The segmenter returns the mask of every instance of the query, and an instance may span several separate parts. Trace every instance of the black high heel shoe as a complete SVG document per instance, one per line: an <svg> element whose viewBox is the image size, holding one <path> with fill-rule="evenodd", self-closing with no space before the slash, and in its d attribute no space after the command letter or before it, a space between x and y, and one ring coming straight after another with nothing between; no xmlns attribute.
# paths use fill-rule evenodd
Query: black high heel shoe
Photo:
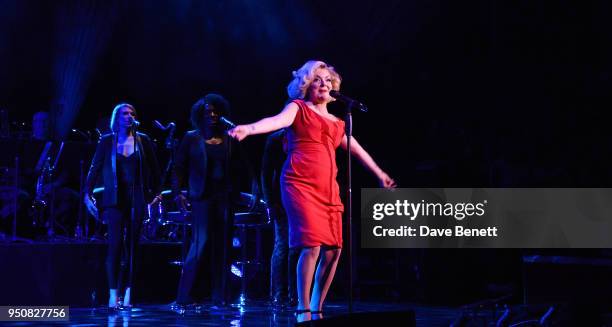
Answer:
<svg viewBox="0 0 612 327"><path fill-rule="evenodd" d="M312 311L309 309L296 309L294 312L294 317L298 320L299 315L309 313ZM299 320L298 322L300 322Z"/></svg>
<svg viewBox="0 0 612 327"><path fill-rule="evenodd" d="M117 311L124 312L128 312L132 310L132 305L125 305L121 304L117 306L115 310Z"/></svg>
<svg viewBox="0 0 612 327"><path fill-rule="evenodd" d="M319 310L317 311L311 311L312 316L313 320L316 320L323 319L323 315L324 311L323 310ZM314 316L317 315L317 317Z"/></svg>

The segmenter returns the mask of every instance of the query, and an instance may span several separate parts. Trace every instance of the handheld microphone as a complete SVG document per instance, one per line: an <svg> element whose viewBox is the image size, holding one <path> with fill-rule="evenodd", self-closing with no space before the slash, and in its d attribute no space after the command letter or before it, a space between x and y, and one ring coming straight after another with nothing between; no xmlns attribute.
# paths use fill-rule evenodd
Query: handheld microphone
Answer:
<svg viewBox="0 0 612 327"><path fill-rule="evenodd" d="M219 119L221 123L223 123L226 127L227 128L233 128L237 126L232 122L227 119L223 116L222 115Z"/></svg>
<svg viewBox="0 0 612 327"><path fill-rule="evenodd" d="M330 90L329 95L330 93L330 96L348 105L353 105L357 107L360 111L367 112L368 108L363 104L351 98L346 96L335 90Z"/></svg>

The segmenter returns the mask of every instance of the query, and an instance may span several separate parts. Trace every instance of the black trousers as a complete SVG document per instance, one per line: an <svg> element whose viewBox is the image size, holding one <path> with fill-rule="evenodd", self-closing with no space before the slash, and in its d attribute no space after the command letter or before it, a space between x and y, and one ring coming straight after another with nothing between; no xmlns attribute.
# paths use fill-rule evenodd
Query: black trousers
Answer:
<svg viewBox="0 0 612 327"><path fill-rule="evenodd" d="M134 273L130 274L130 255L134 261L133 268L137 268L136 260L139 246L140 232L144 210L143 205L136 205L135 214L134 226L132 226L131 219L131 208L127 207L108 207L104 209L103 218L108 224L108 249L106 263L107 276L110 289L120 289L132 286L132 280ZM134 254L130 250L132 237L133 238Z"/></svg>
<svg viewBox="0 0 612 327"><path fill-rule="evenodd" d="M231 234L232 220L226 212L228 208L227 200L218 199L191 201L192 211L192 234L191 243L183 268L177 294L177 304L188 304L194 301L192 293L195 280L203 268L203 257L205 246L208 241L210 252L211 297L214 303L219 304L227 302L228 298L228 289L227 284L229 268L229 251L231 243Z"/></svg>
<svg viewBox="0 0 612 327"><path fill-rule="evenodd" d="M287 217L283 210L273 217L274 229L274 246L271 261L270 296L273 300L281 301L290 300L288 301L297 300L296 285L297 287L296 274L297 263L301 249L297 248L293 249L289 248L288 241L288 224Z"/></svg>

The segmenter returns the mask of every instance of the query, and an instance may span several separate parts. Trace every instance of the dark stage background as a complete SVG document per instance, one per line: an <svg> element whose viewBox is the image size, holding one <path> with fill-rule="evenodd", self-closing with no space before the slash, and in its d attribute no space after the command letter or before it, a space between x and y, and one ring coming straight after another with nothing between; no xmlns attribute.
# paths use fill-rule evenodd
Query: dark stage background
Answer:
<svg viewBox="0 0 612 327"><path fill-rule="evenodd" d="M162 141L164 135L152 127L152 120L177 122L179 136L188 128L189 107L209 91L224 94L232 105L232 121L246 123L278 112L283 106L291 73L309 59L320 59L334 65L343 77L342 92L367 104L371 112L354 114L354 135L401 187L609 187L612 176L609 170L611 141L607 119L612 83L612 25L609 15L612 6L609 2L525 1L221 1L0 1L0 108L7 109L12 123L12 132L27 131L33 112L47 110L55 112L56 136L80 140L70 129L93 130L100 119L109 115L115 103L126 101L136 106L145 130ZM360 287L377 296L413 297L413 284L425 277L445 282L424 284L447 292L446 282L455 293L474 291L470 300L485 296L487 286L461 288L456 280L486 284L497 281L521 290L521 251L484 251L358 250ZM256 167L259 163L265 136L253 136L243 142ZM354 188L376 186L376 180L355 163ZM340 183L344 184L344 165L340 159ZM342 116L343 106L332 104L334 112ZM422 267L435 267L425 275Z"/></svg>

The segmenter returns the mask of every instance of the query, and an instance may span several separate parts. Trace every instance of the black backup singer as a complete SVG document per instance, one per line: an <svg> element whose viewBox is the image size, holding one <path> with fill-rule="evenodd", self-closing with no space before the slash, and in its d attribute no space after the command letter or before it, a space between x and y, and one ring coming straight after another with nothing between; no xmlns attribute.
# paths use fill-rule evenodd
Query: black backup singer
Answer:
<svg viewBox="0 0 612 327"><path fill-rule="evenodd" d="M192 224L192 236L190 248L186 257L178 287L176 303L180 306L192 304L198 296L193 294L194 284L201 271L205 244L209 244L210 256L212 300L215 306L224 306L228 301L227 284L229 266L228 255L231 237L232 217L230 202L231 182L229 165L231 164L231 149L229 140L219 118L229 115L229 102L219 94L208 94L193 105L191 111L191 121L194 129L187 132L181 142L177 151L173 172L172 187L176 202L183 211L187 210L188 202L191 206ZM181 192L181 188L186 181L188 185L188 193L186 198Z"/></svg>

